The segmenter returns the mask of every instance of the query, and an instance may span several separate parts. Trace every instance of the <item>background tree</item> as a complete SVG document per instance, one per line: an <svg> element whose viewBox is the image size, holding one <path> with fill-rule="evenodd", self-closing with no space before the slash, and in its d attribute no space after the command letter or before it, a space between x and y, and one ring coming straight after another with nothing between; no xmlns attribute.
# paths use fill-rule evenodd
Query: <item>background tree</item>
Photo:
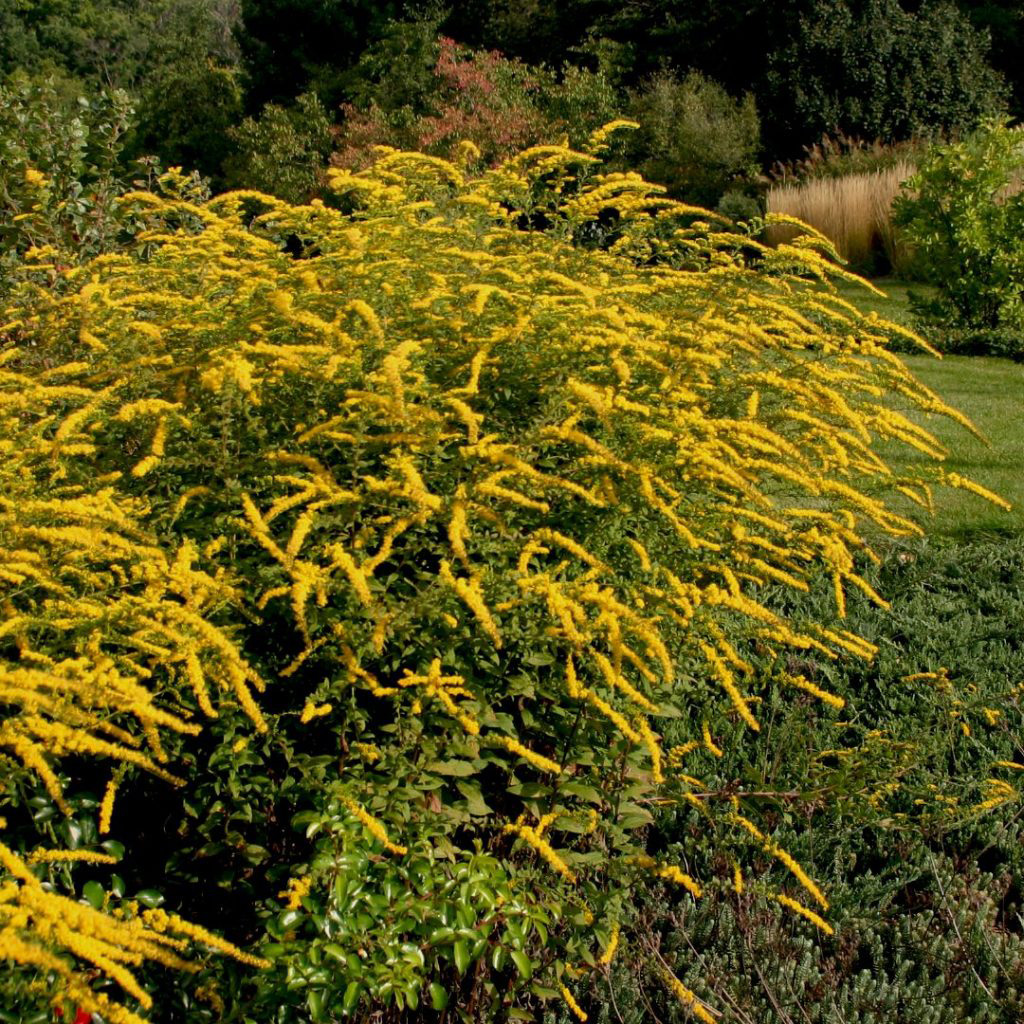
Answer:
<svg viewBox="0 0 1024 1024"><path fill-rule="evenodd" d="M773 148L788 152L828 131L889 141L942 131L966 131L981 118L1001 110L1007 93L1001 76L986 62L988 40L950 2L926 3L915 14L903 10L897 0L871 0L859 5L846 0L811 0L790 45L772 54L762 96L765 109L772 111L767 126Z"/></svg>
<svg viewBox="0 0 1024 1024"><path fill-rule="evenodd" d="M313 90L330 110L346 98L352 69L365 49L382 35L388 23L404 14L408 5L400 0L242 0L241 19L236 35L247 77L247 106L251 112L258 111L266 102L288 103L301 93Z"/></svg>
<svg viewBox="0 0 1024 1024"><path fill-rule="evenodd" d="M641 125L628 146L629 162L636 165L648 179L666 185L672 194L698 204L714 207L731 184L750 180L757 175L757 158L760 146L758 116L753 97L749 92L741 99L733 99L722 86L694 71L681 80L672 73L663 70L630 95L629 112Z"/></svg>

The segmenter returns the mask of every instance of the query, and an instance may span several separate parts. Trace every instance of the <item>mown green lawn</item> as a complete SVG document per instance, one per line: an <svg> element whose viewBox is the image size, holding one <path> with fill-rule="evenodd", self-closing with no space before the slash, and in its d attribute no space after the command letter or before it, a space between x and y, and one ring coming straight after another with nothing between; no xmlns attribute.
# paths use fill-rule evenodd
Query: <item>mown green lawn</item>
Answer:
<svg viewBox="0 0 1024 1024"><path fill-rule="evenodd" d="M926 355L907 355L904 359L918 377L948 403L966 414L990 442L986 445L955 424L940 417L930 417L926 425L944 444L949 452L945 464L949 469L968 477L999 494L1015 506L1009 513L961 491L942 493L934 527L942 533L960 533L978 531L1024 531L1024 366L1005 359L980 357L946 356L940 361Z"/></svg>
<svg viewBox="0 0 1024 1024"><path fill-rule="evenodd" d="M931 286L905 282L894 278L880 278L871 282L874 286L885 293L885 297L877 296L866 288L849 282L837 282L837 290L842 297L865 312L874 310L884 317L903 326L913 329L917 327L910 306L909 292L913 291L929 296L933 290Z"/></svg>
<svg viewBox="0 0 1024 1024"><path fill-rule="evenodd" d="M945 401L967 415L991 443L984 444L952 422L939 417L917 418L941 440L949 452L945 466L991 489L1013 504L1013 510L1007 513L967 493L944 491L939 497L937 513L933 526L935 532L954 535L977 532L1024 532L1024 366L1005 359L980 357L946 356L940 360L924 354L903 356L912 371ZM887 293L885 299L855 285L843 283L839 289L842 296L866 312L872 310L900 324L917 329L909 304L908 290L926 290L927 286L912 285L892 279L875 280L874 285ZM899 454L903 464L925 461L924 456ZM888 451L896 456L895 446Z"/></svg>

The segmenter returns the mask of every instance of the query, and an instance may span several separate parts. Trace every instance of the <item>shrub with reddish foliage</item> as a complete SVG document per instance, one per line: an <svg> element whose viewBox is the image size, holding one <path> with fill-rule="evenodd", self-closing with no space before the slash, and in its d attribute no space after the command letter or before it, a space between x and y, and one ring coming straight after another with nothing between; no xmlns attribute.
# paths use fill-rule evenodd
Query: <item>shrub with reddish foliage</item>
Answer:
<svg viewBox="0 0 1024 1024"><path fill-rule="evenodd" d="M600 75L567 71L560 81L551 71L506 58L496 51L472 50L446 37L438 38L437 57L430 78L430 96L425 98L422 113L408 105L390 110L372 99L364 108L353 104L342 105L343 123L339 129L333 164L346 167L364 166L372 160L371 146L384 144L452 158L463 139L476 144L481 164L494 165L527 146L556 140L565 135L581 138L616 114L613 89Z"/></svg>

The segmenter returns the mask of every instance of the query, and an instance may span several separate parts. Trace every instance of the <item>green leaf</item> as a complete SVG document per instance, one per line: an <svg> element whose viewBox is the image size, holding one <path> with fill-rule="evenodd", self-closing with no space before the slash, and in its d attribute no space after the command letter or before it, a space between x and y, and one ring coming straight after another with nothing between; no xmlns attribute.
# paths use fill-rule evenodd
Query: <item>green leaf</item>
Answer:
<svg viewBox="0 0 1024 1024"><path fill-rule="evenodd" d="M123 859L125 848L123 844L115 840L106 840L101 845L102 850L117 861L121 861Z"/></svg>
<svg viewBox="0 0 1024 1024"><path fill-rule="evenodd" d="M161 893L154 889L146 889L138 891L133 898L146 907L151 909L159 907L165 902L165 898Z"/></svg>
<svg viewBox="0 0 1024 1024"><path fill-rule="evenodd" d="M526 655L523 659L524 663L529 665L538 667L552 665L555 661L554 657L550 652L542 651L537 652L532 652Z"/></svg>
<svg viewBox="0 0 1024 1024"><path fill-rule="evenodd" d="M444 1011L448 1005L449 997L445 988L437 982L432 982L429 987L432 1008L436 1011Z"/></svg>
<svg viewBox="0 0 1024 1024"><path fill-rule="evenodd" d="M479 784L474 783L460 782L456 783L457 788L466 800L469 813L475 816L484 816L492 813L492 808L484 801Z"/></svg>
<svg viewBox="0 0 1024 1024"><path fill-rule="evenodd" d="M463 760L430 761L426 766L427 771L442 775L458 777L467 777L476 775L479 769L471 762Z"/></svg>
<svg viewBox="0 0 1024 1024"><path fill-rule="evenodd" d="M85 883L82 890L82 895L93 908L98 910L102 908L105 896L105 892L101 884L96 881L92 880Z"/></svg>
<svg viewBox="0 0 1024 1024"><path fill-rule="evenodd" d="M348 984L345 990L342 1001L343 1012L346 1014L351 1014L358 1004L361 992L361 985L357 982L353 981Z"/></svg>
<svg viewBox="0 0 1024 1024"><path fill-rule="evenodd" d="M522 977L527 980L532 976L534 965L530 957L522 951L512 951L511 957Z"/></svg>
<svg viewBox="0 0 1024 1024"><path fill-rule="evenodd" d="M646 826L653 822L653 815L645 808L634 803L624 802L620 805L619 814L616 823L624 829L634 829Z"/></svg>
<svg viewBox="0 0 1024 1024"><path fill-rule="evenodd" d="M470 954L468 945L464 940L460 940L453 944L453 952L456 969L460 974L464 974L470 963Z"/></svg>
<svg viewBox="0 0 1024 1024"><path fill-rule="evenodd" d="M324 1019L323 1008L323 994L321 990L317 989L310 991L307 996L307 1005L309 1009L311 1019L315 1024Z"/></svg>
<svg viewBox="0 0 1024 1024"><path fill-rule="evenodd" d="M303 915L301 911L297 909L289 909L282 912L279 917L279 922L280 926L283 930L287 930L291 928L302 919Z"/></svg>

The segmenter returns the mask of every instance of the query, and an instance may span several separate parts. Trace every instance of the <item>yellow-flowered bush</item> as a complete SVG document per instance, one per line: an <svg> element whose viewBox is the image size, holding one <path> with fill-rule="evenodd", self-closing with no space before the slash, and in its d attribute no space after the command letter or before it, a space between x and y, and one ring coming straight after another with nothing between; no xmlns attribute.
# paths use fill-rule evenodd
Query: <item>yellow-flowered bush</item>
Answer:
<svg viewBox="0 0 1024 1024"><path fill-rule="evenodd" d="M923 414L956 416L884 348L895 327L860 315L827 285L836 270L820 237L767 251L726 223L665 199L635 175L588 175L595 157L543 146L477 178L425 155L384 151L367 171L333 175L339 207L294 207L255 193L231 193L205 202L133 192L122 200L147 227L130 253L106 255L66 273L65 291L23 291L2 319L3 496L0 505L4 610L0 748L61 804L64 757L90 753L115 770L99 822L130 842L133 824L117 820L119 794L154 773L170 791L184 782L190 817L211 819L249 786L263 801L215 855L249 857L235 883L255 904L241 940L269 931L271 967L253 1004L322 1019L358 1008L396 1014L455 998L480 1020L562 992L574 1014L573 978L607 965L621 939L617 921L633 877L652 873L705 900L734 883L734 857L771 866L735 876L827 933L827 895L758 823L741 795L704 790L700 767L728 745L761 743L759 707L771 687L805 692L832 714L844 701L793 670L789 652L871 659L872 644L834 624L786 620L766 599L781 588L831 587L840 621L849 599L883 602L857 571L877 537L920 532L906 509L931 504L933 485L975 486L941 469L942 445L886 402L896 392ZM21 911L33 875L11 851L0 894L7 957L31 931L40 949L89 961L145 1009L145 994L125 974L161 944L130 917L106 926L102 957ZM684 865L657 855L648 833L651 806L676 806L715 846L696 845ZM881 443L901 442L936 460L911 477L890 470ZM296 810L307 837L282 841L274 823ZM713 1015L677 978L667 983L701 1020ZM233 773L230 796L207 797L219 770ZM200 728L215 748L205 769L194 754ZM182 818L182 849L210 833ZM88 977L66 971L82 1001Z"/></svg>

